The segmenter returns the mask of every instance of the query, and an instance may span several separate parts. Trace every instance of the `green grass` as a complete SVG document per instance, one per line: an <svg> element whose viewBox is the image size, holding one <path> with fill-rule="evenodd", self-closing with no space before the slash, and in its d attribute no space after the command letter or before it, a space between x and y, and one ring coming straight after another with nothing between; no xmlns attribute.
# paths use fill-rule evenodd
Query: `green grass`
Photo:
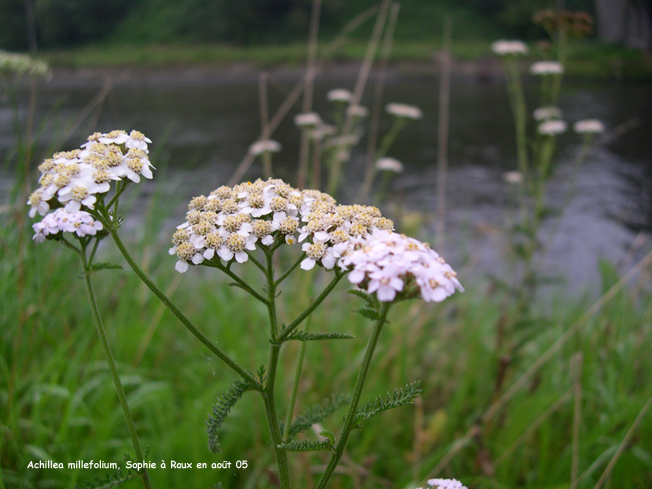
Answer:
<svg viewBox="0 0 652 489"><path fill-rule="evenodd" d="M30 460L123 462L123 454L133 451L97 338L75 255L54 243L33 244L22 206L0 215L0 415L2 434L0 441L1 487L69 487L105 474L101 471L26 469ZM583 356L579 470L585 476L579 488L593 488L646 401L652 396L649 355L652 348L652 312L649 288L622 291L597 315L589 320L579 331L450 462L439 476L460 478L470 488L493 487L568 488L571 466L572 397L567 400L491 474L487 464L495 460L571 387L570 358L579 351ZM246 393L227 418L221 434L222 454L211 455L206 447L205 423L212 404L235 378L167 312L129 270L105 270L93 276L100 307L142 442L152 462L166 461L168 468L149 471L155 488L208 487L219 481L232 488L275 487L269 469L274 466L261 399L256 393ZM419 404L382 413L353 434L348 449L347 475L336 477L331 487L378 488L387 480L399 489L421 482L488 408L493 400L498 354L495 347L496 324L502 315L503 296L483 292L481 285L467 282L463 268L458 271L467 291L437 305L414 302L399 304L390 314L363 397L363 402L421 378L424 390ZM266 311L213 271L194 268L184 275L177 274L166 244L125 236L143 266L202 330L241 364L254 371L267 360ZM356 334L356 340L309 343L297 407L299 411L335 392L349 392L371 325L351 311L360 305L342 284L312 318L312 331L338 331ZM535 305L540 322L534 335L513 358L499 392L503 392L580 317L591 303L580 297L570 298L560 289L560 299ZM632 489L652 486L652 413L648 412L616 465L607 487ZM311 487L316 478L307 467L326 463L325 455L289 454L296 487ZM277 389L281 418L288 399L297 344L285 344ZM307 296L291 278L285 284L279 313L286 322L300 311ZM207 463L248 459L247 470L171 469L168 461ZM150 229L157 229L168 214L161 199L150 201ZM602 264L603 290L607 290L619 278L612 266ZM108 239L99 259L123 262ZM324 427L338 433L344 410L323 422ZM250 283L257 281L256 268L241 266ZM138 480L123 487L141 487Z"/></svg>
<svg viewBox="0 0 652 489"><path fill-rule="evenodd" d="M40 55L56 68L164 68L197 66L220 67L224 68L243 63L262 69L277 67L302 67L306 61L306 43L239 47L225 45L120 45L100 45L74 49L44 52ZM592 40L572 45L568 66L569 76L611 79L649 79L652 75L652 60L648 53L616 46L604 46ZM392 53L392 63L411 62L430 65L441 46L439 42L431 41L405 41L395 43ZM457 60L471 62L490 55L489 46L491 41L477 40L453 41L453 54ZM332 58L333 62L361 61L367 45L361 41L351 41L342 47Z"/></svg>

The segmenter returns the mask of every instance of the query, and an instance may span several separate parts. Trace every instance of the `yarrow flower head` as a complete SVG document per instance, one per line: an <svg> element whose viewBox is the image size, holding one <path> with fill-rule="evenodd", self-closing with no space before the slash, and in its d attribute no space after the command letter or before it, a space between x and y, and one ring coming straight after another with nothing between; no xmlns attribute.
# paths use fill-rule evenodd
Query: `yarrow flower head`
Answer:
<svg viewBox="0 0 652 489"><path fill-rule="evenodd" d="M379 158L375 163L376 170L381 171L388 171L398 173L402 173L404 170L403 164L398 160L394 158L390 157Z"/></svg>
<svg viewBox="0 0 652 489"><path fill-rule="evenodd" d="M435 479L431 479L427 481L429 486L434 489L468 489L461 482L455 479L441 479L437 478Z"/></svg>
<svg viewBox="0 0 652 489"><path fill-rule="evenodd" d="M560 134L566 132L568 127L566 122L561 120L547 120L539 125L537 128L539 134L547 136L552 136Z"/></svg>
<svg viewBox="0 0 652 489"><path fill-rule="evenodd" d="M307 270L319 265L327 269L333 269L340 258L353 250L354 246L375 231L393 229L393 223L382 216L379 210L374 207L356 205L352 206L337 205L335 199L329 195L316 190L299 191L279 179L270 179L266 181L260 179L254 182L247 182L234 187L222 186L207 196L198 196L191 200L185 222L179 226L172 239L174 245L170 250L170 254L176 254L178 260L175 268L183 274L191 264L200 265L206 260L215 260L219 258L227 262L234 260L240 263L248 261L248 252L256 250L258 246L268 247L302 242L302 250L306 255L301 264L302 269Z"/></svg>
<svg viewBox="0 0 652 489"><path fill-rule="evenodd" d="M53 239L59 237L62 232L73 233L79 237L83 237L87 235L95 236L97 232L103 229L102 223L94 219L89 213L82 211L69 212L64 208L60 208L46 215L41 221L34 224L33 228L35 232L33 239L38 242L42 242L48 239Z"/></svg>
<svg viewBox="0 0 652 489"><path fill-rule="evenodd" d="M152 167L147 154L147 143L151 141L139 132L133 131L129 134L123 131L114 131L108 134L96 133L90 136L87 142L79 149L54 154L52 158L47 159L38 167L41 174L39 181L41 187L31 194L27 203L31 206L30 217L34 217L37 213L44 216L53 208L64 206L68 213L74 213L84 209L93 210L99 196L103 196L110 190L112 181L120 181L125 177L134 182L139 182L141 176L152 179Z"/></svg>
<svg viewBox="0 0 652 489"><path fill-rule="evenodd" d="M515 185L523 182L523 176L521 172L517 171L511 171L503 173L503 179L506 183Z"/></svg>
<svg viewBox="0 0 652 489"><path fill-rule="evenodd" d="M374 232L355 246L353 251L342 258L339 263L341 268L349 271L348 280L370 294L375 293L380 302L390 302L400 298L411 298L420 295L422 299L428 302L440 302L458 290L464 290L451 267L433 250L425 243L391 231L382 230Z"/></svg>
<svg viewBox="0 0 652 489"><path fill-rule="evenodd" d="M0 72L8 72L21 76L26 73L35 77L45 77L51 74L49 66L46 62L35 59L28 55L8 52L0 50Z"/></svg>
<svg viewBox="0 0 652 489"><path fill-rule="evenodd" d="M399 118L411 119L416 120L421 119L423 115L421 110L417 107L405 104L397 103L391 103L386 106L386 112Z"/></svg>
<svg viewBox="0 0 652 489"><path fill-rule="evenodd" d="M296 115L294 119L295 124L301 128L308 127L316 127L322 122L319 114L312 112L308 113L301 113Z"/></svg>
<svg viewBox="0 0 652 489"><path fill-rule="evenodd" d="M553 119L557 119L561 118L563 114L561 110L557 107L551 106L547 106L543 107L540 107L534 110L533 114L533 118L538 121L543 121Z"/></svg>
<svg viewBox="0 0 652 489"><path fill-rule="evenodd" d="M526 55L528 52L528 47L524 42L516 40L499 40L492 43L490 49L495 53L501 56L514 55Z"/></svg>
<svg viewBox="0 0 652 489"><path fill-rule="evenodd" d="M327 94L327 99L330 101L350 103L353 98L353 94L348 90L339 88L341 89L334 89L330 90Z"/></svg>
<svg viewBox="0 0 652 489"><path fill-rule="evenodd" d="M280 152L282 148L281 144L274 140L268 139L255 142L250 146L249 151L252 155L257 156L261 155L268 152Z"/></svg>
<svg viewBox="0 0 652 489"><path fill-rule="evenodd" d="M349 105L347 108L347 115L357 118L361 119L367 117L369 113L368 109L366 107L358 105Z"/></svg>
<svg viewBox="0 0 652 489"><path fill-rule="evenodd" d="M564 67L561 63L552 61L540 61L535 63L531 66L529 70L530 74L535 75L539 75L543 76L548 75L560 75L564 73Z"/></svg>
<svg viewBox="0 0 652 489"><path fill-rule="evenodd" d="M577 121L573 126L573 130L578 133L583 134L600 134L604 132L605 128L604 124L600 121L596 119L589 119L585 120Z"/></svg>

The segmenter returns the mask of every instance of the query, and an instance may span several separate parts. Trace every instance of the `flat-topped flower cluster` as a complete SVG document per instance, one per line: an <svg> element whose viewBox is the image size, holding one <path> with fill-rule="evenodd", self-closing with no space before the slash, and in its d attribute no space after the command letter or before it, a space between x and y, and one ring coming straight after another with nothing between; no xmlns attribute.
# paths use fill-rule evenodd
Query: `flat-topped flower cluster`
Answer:
<svg viewBox="0 0 652 489"><path fill-rule="evenodd" d="M45 216L42 221L34 224L33 228L35 232L33 239L38 242L44 242L50 236L54 236L62 232L75 233L79 238L88 235L94 236L103 229L102 223L94 219L89 213L82 211L69 212L64 208L60 208Z"/></svg>
<svg viewBox="0 0 652 489"><path fill-rule="evenodd" d="M53 238L62 232L73 232L79 237L94 235L102 228L101 223L93 218L87 211L95 208L98 198L108 193L111 188L111 182L118 182L124 179L134 182L139 182L141 176L149 179L153 177L151 164L148 155L148 144L152 141L136 130L128 134L124 131L113 131L109 133L94 133L79 149L55 153L52 158L46 159L38 168L41 174L39 179L40 187L32 193L27 202L31 207L29 215L33 218L37 213L45 217L41 222L34 224L35 240L41 242L49 237Z"/></svg>
<svg viewBox="0 0 652 489"><path fill-rule="evenodd" d="M303 242L302 250L307 254L300 266L304 269L311 269L318 263L328 269L333 268L337 260L346 249L375 230L384 229L393 229L393 222L383 217L377 208L358 205L349 206L338 205L332 196L316 190L299 191L278 178L265 181L260 179L254 182L246 182L233 187L223 186L206 195L198 196L191 200L185 223L179 226L173 237L173 247L169 250L179 258L175 268L180 272L185 272L190 264L199 265L205 260L211 260L216 256L228 262L232 260L243 263L249 260L248 251L254 251L258 246L275 247L279 245Z"/></svg>
<svg viewBox="0 0 652 489"><path fill-rule="evenodd" d="M140 175L151 180L153 167L149 161L147 143L152 142L137 130L128 134L124 131L114 131L107 134L96 133L88 137L88 141L77 150L55 153L53 157L45 160L38 168L41 174L39 181L41 187L31 194L27 204L31 206L30 217L34 217L37 212L41 215L47 214L50 208L64 206L69 213L79 211L83 206L93 210L98 195L107 193L110 189L110 181L121 181L125 177L134 182L140 182Z"/></svg>
<svg viewBox="0 0 652 489"><path fill-rule="evenodd" d="M230 187L222 186L206 196L202 195L191 199L185 222L178 227L172 238L173 247L168 251L179 258L174 268L183 274L192 265L200 265L207 261L221 259L227 262L247 263L251 253L260 246L270 250L282 245L303 242L301 249L305 255L300 264L302 269L309 270L318 265L328 270L338 267L343 271L351 271L348 280L371 293L375 293L380 302L391 302L405 289L404 297L420 296L427 301L442 301L456 290L463 290L452 268L426 244L393 232L393 222L382 216L378 208L361 205L339 205L331 195L315 190L298 190L279 179L259 180Z"/></svg>
<svg viewBox="0 0 652 489"><path fill-rule="evenodd" d="M340 260L340 268L351 270L348 276L349 281L364 289L369 293L375 293L380 302L392 302L401 292L407 298L413 297L419 292L422 299L428 302L440 302L457 290L464 291L453 270L428 244L395 232L380 230L374 232L352 251Z"/></svg>

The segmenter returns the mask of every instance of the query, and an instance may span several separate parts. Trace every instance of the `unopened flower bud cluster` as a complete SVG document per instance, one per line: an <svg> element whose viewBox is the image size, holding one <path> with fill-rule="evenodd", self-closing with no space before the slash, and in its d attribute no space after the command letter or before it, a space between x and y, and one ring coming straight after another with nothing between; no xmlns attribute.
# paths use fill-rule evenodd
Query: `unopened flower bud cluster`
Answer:
<svg viewBox="0 0 652 489"><path fill-rule="evenodd" d="M374 293L381 302L392 302L401 294L406 298L411 298L418 290L422 299L428 302L440 302L457 290L464 291L452 268L427 244L401 234L384 230L374 232L351 252L342 258L339 263L342 268L350 270L348 277L349 281L370 293Z"/></svg>
<svg viewBox="0 0 652 489"><path fill-rule="evenodd" d="M265 181L259 179L232 187L222 186L209 195L196 197L191 200L185 223L179 226L173 237L173 245L169 252L177 256L176 270L182 273L186 271L190 264L199 265L205 261L218 257L227 262L234 260L240 263L248 261L248 251L255 251L259 245L269 247L277 244L303 242L302 248L306 255L300 266L304 269L312 269L317 263L328 269L333 268L340 257L375 230L393 229L393 223L382 216L378 209L361 205L348 206L338 205L333 197L316 190L299 191L278 178Z"/></svg>
<svg viewBox="0 0 652 489"><path fill-rule="evenodd" d="M40 186L29 198L27 203L31 206L30 217L34 217L37 213L44 216L53 208L58 208L63 206L68 216L75 215L78 222L85 213L82 208L93 210L99 196L105 194L110 190L112 181L119 181L125 178L137 183L141 176L149 179L153 177L151 164L148 155L148 145L151 141L138 131L133 131L128 134L124 131L114 131L107 134L96 133L88 137L88 141L77 150L55 153L53 157L45 160L39 167L41 175L39 180ZM34 225L37 232L35 239L41 241L41 225ZM52 218L51 216L43 229L51 229ZM57 219L64 215L59 212ZM59 231L69 231L66 227Z"/></svg>

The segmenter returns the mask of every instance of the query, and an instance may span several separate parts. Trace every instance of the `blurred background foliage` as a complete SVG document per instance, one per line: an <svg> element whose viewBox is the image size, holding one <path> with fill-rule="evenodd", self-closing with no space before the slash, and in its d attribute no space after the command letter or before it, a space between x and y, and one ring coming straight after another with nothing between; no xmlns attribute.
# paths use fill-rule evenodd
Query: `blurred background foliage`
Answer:
<svg viewBox="0 0 652 489"><path fill-rule="evenodd" d="M29 10L31 5L38 50L81 46L92 44L171 43L227 43L239 45L281 44L306 40L312 0L182 0L171 2L164 0L105 0L99 3L83 0L2 0L0 11L0 49L27 50L29 46L28 36ZM427 41L440 38L443 20L451 17L460 28L455 36L471 38L517 37L530 40L543 34L531 22L532 14L541 9L555 7L556 2L548 0L403 0L401 4L401 18L396 33L396 41ZM329 0L323 4L321 25L323 38L331 37L358 13L377 4L376 0ZM563 8L594 13L594 2L590 0L565 0ZM371 24L355 32L361 39L368 36Z"/></svg>

